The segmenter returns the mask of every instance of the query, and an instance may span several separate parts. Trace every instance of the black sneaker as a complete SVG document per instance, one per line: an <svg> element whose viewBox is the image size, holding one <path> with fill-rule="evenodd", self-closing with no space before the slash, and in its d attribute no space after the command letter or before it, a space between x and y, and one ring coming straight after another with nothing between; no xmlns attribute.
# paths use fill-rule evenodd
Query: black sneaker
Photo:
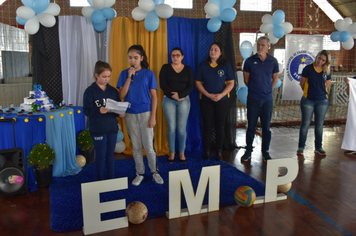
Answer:
<svg viewBox="0 0 356 236"><path fill-rule="evenodd" d="M324 148L318 148L317 150L316 148L314 152L320 155L325 156L326 156L326 152L322 149Z"/></svg>
<svg viewBox="0 0 356 236"><path fill-rule="evenodd" d="M356 151L348 150L347 150L343 153L346 155L351 155L356 154Z"/></svg>
<svg viewBox="0 0 356 236"><path fill-rule="evenodd" d="M262 156L263 156L263 160L266 161L271 160L272 159L269 154L269 152L264 152Z"/></svg>
<svg viewBox="0 0 356 236"><path fill-rule="evenodd" d="M241 160L244 161L249 161L251 157L251 151L245 151L244 155L241 157Z"/></svg>

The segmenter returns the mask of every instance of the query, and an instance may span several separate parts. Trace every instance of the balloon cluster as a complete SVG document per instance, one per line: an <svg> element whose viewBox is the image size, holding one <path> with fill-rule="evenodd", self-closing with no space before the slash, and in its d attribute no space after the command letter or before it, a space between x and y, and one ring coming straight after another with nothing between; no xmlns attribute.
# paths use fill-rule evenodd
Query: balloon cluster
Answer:
<svg viewBox="0 0 356 236"><path fill-rule="evenodd" d="M208 0L210 1L205 4L204 9L207 15L205 16L208 18L212 18L208 21L207 25L207 29L211 32L213 33L219 30L223 21L225 22L229 22L233 21L236 17L237 12L235 8L232 7L236 4L236 0Z"/></svg>
<svg viewBox="0 0 356 236"><path fill-rule="evenodd" d="M121 153L126 150L126 145L123 140L124 136L123 132L121 131L121 127L118 123L118 127L119 129L118 131L116 143L114 152L117 153Z"/></svg>
<svg viewBox="0 0 356 236"><path fill-rule="evenodd" d="M53 27L56 22L55 16L57 16L60 12L60 8L58 4L54 3L49 3L49 0L21 0L24 5L17 8L16 13L17 14L16 19L17 23L24 26L25 31L29 34L35 34L37 33L41 24L46 27Z"/></svg>
<svg viewBox="0 0 356 236"><path fill-rule="evenodd" d="M144 23L146 29L151 32L156 31L159 26L159 17L167 19L173 15L173 9L170 5L166 4L164 4L164 0L139 0L138 5L138 7L134 8L131 14L134 20L139 21L145 20Z"/></svg>
<svg viewBox="0 0 356 236"><path fill-rule="evenodd" d="M290 22L285 22L285 14L282 10L278 10L273 13L273 17L269 14L265 14L262 18L262 23L263 23L260 27L260 31L263 33L267 33L271 44L276 44L280 38L282 38L285 34L289 34L293 30L293 26Z"/></svg>
<svg viewBox="0 0 356 236"><path fill-rule="evenodd" d="M354 40L356 37L356 22L353 23L352 19L348 17L346 18L337 20L335 23L335 28L339 31L335 31L330 35L330 39L334 42L338 42L339 41L341 42L344 49L349 50L353 48L354 44Z"/></svg>
<svg viewBox="0 0 356 236"><path fill-rule="evenodd" d="M94 28L97 32L101 32L105 30L106 28L106 21L108 20L112 20L116 15L117 14L115 10L111 8L110 7L115 4L115 0L87 0L87 1L90 5L91 6L84 7L82 8L82 12L83 16L90 18L92 22Z"/></svg>

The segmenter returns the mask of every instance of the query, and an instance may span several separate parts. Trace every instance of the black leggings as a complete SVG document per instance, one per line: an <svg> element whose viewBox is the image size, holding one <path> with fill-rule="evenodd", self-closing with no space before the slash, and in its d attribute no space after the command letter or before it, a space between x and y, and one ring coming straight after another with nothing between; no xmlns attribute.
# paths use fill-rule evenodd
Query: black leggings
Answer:
<svg viewBox="0 0 356 236"><path fill-rule="evenodd" d="M210 150L211 141L212 137L212 129L215 120L215 126L214 126L216 138L216 149L222 149L224 140L224 128L227 115L229 111L229 99L224 99L226 100L221 100L217 102L201 100L200 103L200 107L204 126L203 131L203 144L205 152Z"/></svg>

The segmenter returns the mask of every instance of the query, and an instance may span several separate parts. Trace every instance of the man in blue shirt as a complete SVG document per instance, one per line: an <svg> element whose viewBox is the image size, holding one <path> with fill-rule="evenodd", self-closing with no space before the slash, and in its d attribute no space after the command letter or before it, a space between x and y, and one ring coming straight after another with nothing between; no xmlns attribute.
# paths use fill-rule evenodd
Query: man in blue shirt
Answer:
<svg viewBox="0 0 356 236"><path fill-rule="evenodd" d="M260 120L262 129L262 154L265 161L271 159L269 152L269 147L271 139L270 123L272 115L273 105L272 91L278 82L278 74L279 72L277 59L267 53L270 46L270 39L264 36L257 39L257 53L245 60L243 71L245 85L248 87L247 108L247 115L248 125L246 133L246 151L240 160L245 161L251 160L252 146L258 119L260 116Z"/></svg>

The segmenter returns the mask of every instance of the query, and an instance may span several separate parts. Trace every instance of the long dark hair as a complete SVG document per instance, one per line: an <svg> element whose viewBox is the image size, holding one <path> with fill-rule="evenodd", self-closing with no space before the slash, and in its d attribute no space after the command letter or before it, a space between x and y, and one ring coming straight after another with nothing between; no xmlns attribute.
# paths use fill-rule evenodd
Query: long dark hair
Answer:
<svg viewBox="0 0 356 236"><path fill-rule="evenodd" d="M225 64L227 61L226 57L225 59L223 48L221 43L218 42L214 42L210 45L209 50L210 51L211 47L214 45L218 46L221 52L221 54L219 58L217 60L217 64ZM208 58L204 61L208 64L211 63L210 53L209 53Z"/></svg>
<svg viewBox="0 0 356 236"><path fill-rule="evenodd" d="M144 68L148 69L149 65L149 63L148 63L146 54L142 46L140 45L133 45L128 49L128 53L133 50L135 50L139 55L143 57L143 59L140 64L141 64L141 67Z"/></svg>
<svg viewBox="0 0 356 236"><path fill-rule="evenodd" d="M112 72L112 69L110 65L106 62L101 61L97 61L95 65L94 72L94 76L96 80L96 78L95 74L96 74L100 75L103 71L108 70L111 72Z"/></svg>

